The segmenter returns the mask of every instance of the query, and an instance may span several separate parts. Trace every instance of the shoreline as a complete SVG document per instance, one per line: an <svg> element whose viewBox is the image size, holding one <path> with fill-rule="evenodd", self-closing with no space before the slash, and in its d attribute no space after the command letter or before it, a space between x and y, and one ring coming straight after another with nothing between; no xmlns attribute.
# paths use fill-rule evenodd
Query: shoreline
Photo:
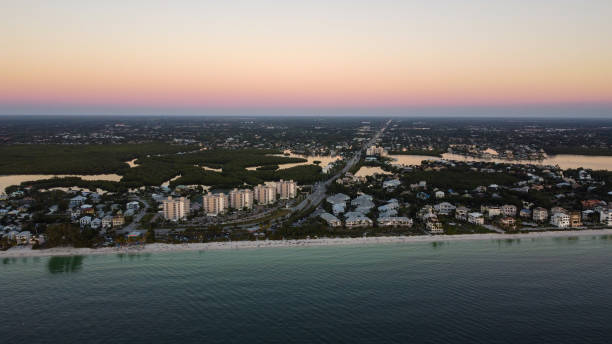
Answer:
<svg viewBox="0 0 612 344"><path fill-rule="evenodd" d="M0 258L42 257L61 256L116 254L158 253L188 251L203 251L245 249L297 247L341 246L429 242L491 240L519 239L557 238L564 237L612 235L612 229L591 230L555 231L532 233L502 234L493 233L479 234L467 234L432 236L425 235L421 236L398 236L355 238L330 238L308 239L221 242L176 244L155 243L142 246L124 247L120 248L112 247L92 249L94 248L86 248L60 247L45 249L33 250L29 247L17 247L4 251L0 251Z"/></svg>

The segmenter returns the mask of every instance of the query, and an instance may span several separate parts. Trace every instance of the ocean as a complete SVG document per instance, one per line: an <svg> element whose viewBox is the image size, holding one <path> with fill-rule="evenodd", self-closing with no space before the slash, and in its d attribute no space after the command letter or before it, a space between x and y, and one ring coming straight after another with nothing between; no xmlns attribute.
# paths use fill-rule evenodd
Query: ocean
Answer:
<svg viewBox="0 0 612 344"><path fill-rule="evenodd" d="M612 343L612 236L581 237L439 242L327 247L273 248L264 249L32 258L3 258L0 267L0 343L393 343Z"/></svg>

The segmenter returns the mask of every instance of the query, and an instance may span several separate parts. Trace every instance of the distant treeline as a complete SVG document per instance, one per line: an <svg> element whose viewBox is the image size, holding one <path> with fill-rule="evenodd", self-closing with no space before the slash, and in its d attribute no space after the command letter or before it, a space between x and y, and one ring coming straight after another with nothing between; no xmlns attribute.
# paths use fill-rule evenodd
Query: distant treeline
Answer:
<svg viewBox="0 0 612 344"><path fill-rule="evenodd" d="M431 156L442 157L442 154L447 153L443 150L439 149L435 149L433 150L418 150L396 151L389 151L388 154L393 155L418 155Z"/></svg>
<svg viewBox="0 0 612 344"><path fill-rule="evenodd" d="M611 149L596 147L591 147L569 146L556 146L554 147L549 147L545 148L547 155L570 154L578 155L597 156L612 156L612 151Z"/></svg>
<svg viewBox="0 0 612 344"><path fill-rule="evenodd" d="M115 173L120 174L129 169L129 165L124 162L136 158L143 158L148 155L159 154L172 154L196 149L196 146L174 145L162 143L148 143L144 144L89 145L43 145L39 144L25 145L6 145L0 146L0 174L85 174L87 175Z"/></svg>

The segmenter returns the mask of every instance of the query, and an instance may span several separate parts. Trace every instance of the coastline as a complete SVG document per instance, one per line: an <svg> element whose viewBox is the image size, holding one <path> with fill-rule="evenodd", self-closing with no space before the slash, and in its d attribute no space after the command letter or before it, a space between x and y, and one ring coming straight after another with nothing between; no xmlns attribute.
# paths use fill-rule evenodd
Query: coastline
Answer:
<svg viewBox="0 0 612 344"><path fill-rule="evenodd" d="M487 240L522 239L555 238L583 236L591 236L612 235L612 229L591 230L555 231L531 233L503 234L494 233L429 236L398 236L355 238L330 238L308 239L245 241L175 244L155 243L142 246L123 247L119 248L114 247L100 248L95 249L89 248L58 247L49 249L33 250L29 247L16 247L0 253L0 258L42 257L51 256L65 256L111 254L159 253L167 252L248 249L295 247L337 246L408 243L456 241Z"/></svg>

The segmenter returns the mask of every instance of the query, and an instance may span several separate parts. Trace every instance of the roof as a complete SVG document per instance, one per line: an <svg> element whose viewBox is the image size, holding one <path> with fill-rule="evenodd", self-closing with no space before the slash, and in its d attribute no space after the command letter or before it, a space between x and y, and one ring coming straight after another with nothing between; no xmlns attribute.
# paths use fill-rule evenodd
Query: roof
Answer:
<svg viewBox="0 0 612 344"><path fill-rule="evenodd" d="M340 221L337 217L333 215L326 212L319 215L323 220L330 222L336 221Z"/></svg>
<svg viewBox="0 0 612 344"><path fill-rule="evenodd" d="M342 193L340 193L333 195L329 196L326 198L327 202L334 204L335 203L343 203L351 199L350 198L349 196Z"/></svg>

